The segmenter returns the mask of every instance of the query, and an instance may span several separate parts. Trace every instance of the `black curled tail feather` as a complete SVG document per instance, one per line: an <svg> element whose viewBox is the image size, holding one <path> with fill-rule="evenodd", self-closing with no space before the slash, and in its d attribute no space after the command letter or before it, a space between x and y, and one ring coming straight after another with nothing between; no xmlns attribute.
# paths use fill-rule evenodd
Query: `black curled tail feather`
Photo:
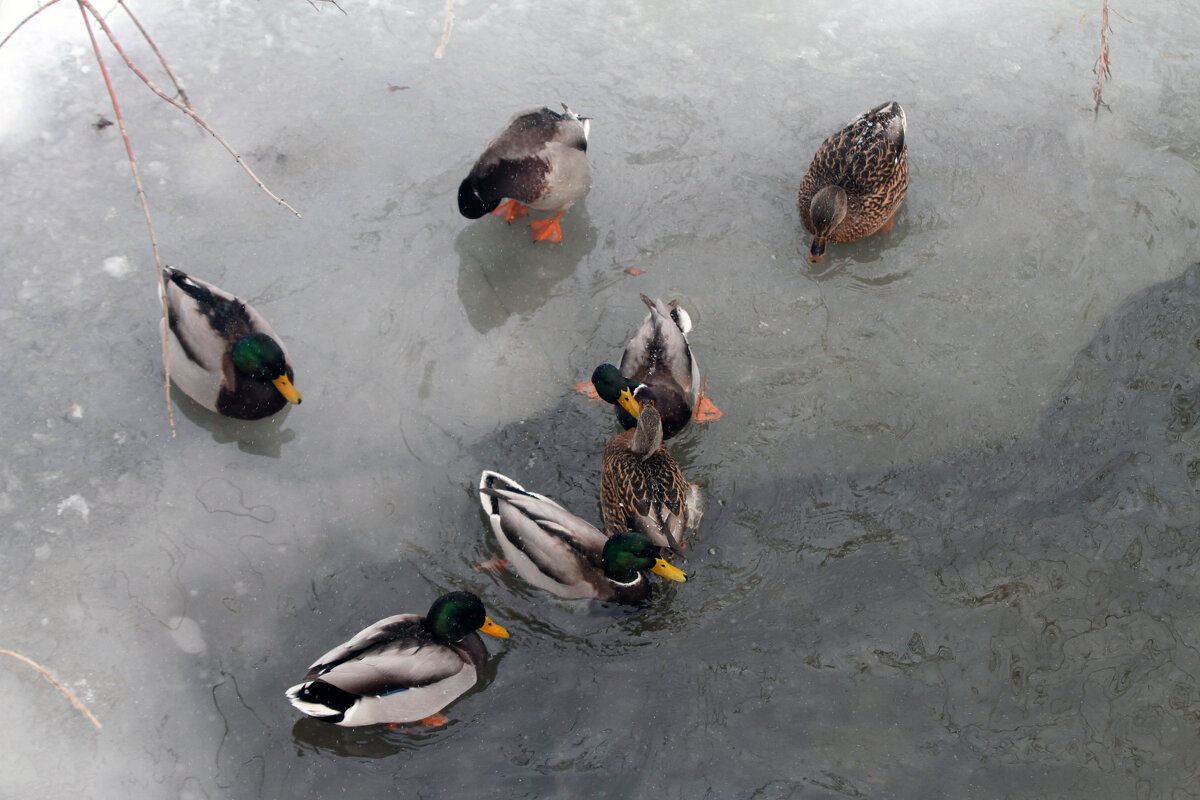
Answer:
<svg viewBox="0 0 1200 800"><path fill-rule="evenodd" d="M302 685L289 693L289 697L295 701L321 706L328 709L333 713L318 718L328 722L339 722L343 719L345 714L360 698L333 685L321 680L314 680Z"/></svg>

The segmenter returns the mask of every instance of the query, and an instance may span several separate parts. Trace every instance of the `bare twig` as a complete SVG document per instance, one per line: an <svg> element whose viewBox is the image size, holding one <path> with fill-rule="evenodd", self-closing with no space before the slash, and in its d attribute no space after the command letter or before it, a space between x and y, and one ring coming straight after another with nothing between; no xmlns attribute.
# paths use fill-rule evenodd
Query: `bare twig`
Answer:
<svg viewBox="0 0 1200 800"><path fill-rule="evenodd" d="M165 288L163 268L144 188L141 181L137 164L120 108L88 16L88 12L81 3L80 8L115 114L125 145L135 184L148 229L159 282L164 321L168 319L168 311ZM162 344L164 360L164 381L168 419L172 437L176 436L170 393L170 349L168 345L168 325L163 324Z"/></svg>
<svg viewBox="0 0 1200 800"><path fill-rule="evenodd" d="M27 657L13 651L5 649L0 649L0 654L7 655L23 662L32 667L53 684L70 699L73 704L92 722L97 729L102 728L101 724L80 700L60 682L51 675L46 669Z"/></svg>
<svg viewBox="0 0 1200 800"><path fill-rule="evenodd" d="M180 81L150 35L123 0L118 0L118 3L133 22L159 60L162 66L174 85L178 94L182 101L188 108L193 108Z"/></svg>
<svg viewBox="0 0 1200 800"><path fill-rule="evenodd" d="M331 4L345 15L348 13L338 4L337 0L320 0L321 2L325 2ZM314 8L319 8L313 0L307 0Z"/></svg>
<svg viewBox="0 0 1200 800"><path fill-rule="evenodd" d="M453 0L446 0L446 21L442 38L440 43L434 55L435 59L442 59L451 34L454 19Z"/></svg>
<svg viewBox="0 0 1200 800"><path fill-rule="evenodd" d="M112 44L126 64L143 83L161 98L185 114L216 139L231 154L246 173L250 176L263 192L290 211L297 217L301 217L300 213L288 203L270 191L245 162L240 154L218 133L207 124L192 107L168 95L152 81L128 56L99 12L89 0L75 0L89 12L108 37Z"/></svg>
<svg viewBox="0 0 1200 800"><path fill-rule="evenodd" d="M1092 70L1096 77L1096 82L1093 89L1094 105L1094 113L1097 117L1101 106L1111 112L1110 106L1102 98L1103 82L1111 77L1109 51L1109 35L1111 31L1109 20L1109 0L1103 0L1101 23L1100 52Z"/></svg>
<svg viewBox="0 0 1200 800"><path fill-rule="evenodd" d="M50 1L40 6L24 18L21 22L0 41L0 47L3 47L17 32L23 26L35 16L60 1L58 0L48 0Z"/></svg>

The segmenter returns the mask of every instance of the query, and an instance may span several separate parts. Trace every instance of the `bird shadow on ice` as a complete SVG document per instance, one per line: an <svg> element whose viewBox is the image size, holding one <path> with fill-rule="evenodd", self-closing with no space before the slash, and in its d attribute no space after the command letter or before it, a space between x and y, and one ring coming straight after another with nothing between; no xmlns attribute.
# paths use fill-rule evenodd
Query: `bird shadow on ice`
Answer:
<svg viewBox="0 0 1200 800"><path fill-rule="evenodd" d="M540 308L551 296L555 286L572 273L576 267L596 247L598 232L591 223L585 205L581 203L572 207L561 219L564 240L560 243L534 242L528 228L528 219L546 216L537 212L515 223L505 223L492 215L467 223L455 241L455 249L459 256L458 293L470 323L478 332L484 333L503 324L513 314L528 315Z"/></svg>
<svg viewBox="0 0 1200 800"><path fill-rule="evenodd" d="M240 450L251 454L280 459L283 445L292 442L296 436L295 430L283 427L292 408L290 404L268 418L257 420L241 420L224 417L200 405L173 385L170 399L187 420L208 431L219 445L235 441Z"/></svg>

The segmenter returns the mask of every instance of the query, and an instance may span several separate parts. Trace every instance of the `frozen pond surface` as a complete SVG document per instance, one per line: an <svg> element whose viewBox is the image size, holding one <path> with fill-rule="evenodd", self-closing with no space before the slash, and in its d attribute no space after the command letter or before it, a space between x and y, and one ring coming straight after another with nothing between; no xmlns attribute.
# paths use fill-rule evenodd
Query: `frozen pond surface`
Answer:
<svg viewBox="0 0 1200 800"><path fill-rule="evenodd" d="M110 60L166 261L249 299L269 318L292 352L305 404L257 425L220 419L176 394L177 438L166 426L152 256L117 128L92 126L112 113L76 8L61 2L0 50L0 266L9 301L0 308L0 510L5 597L1 644L49 667L104 723L98 732L49 684L14 659L1 661L3 797L273 798L353 795L433 798L1186 797L1200 793L1200 583L1196 580L1200 329L1198 81L1200 11L1155 0L1113 15L1112 113L1090 114L1101 2L864 2L690 3L454 3L455 25L441 60L442 3L311 4L295 1L136 7L204 116L304 218L297 220L259 193L218 145ZM476 566L496 551L474 496L479 470L492 467L598 521L599 451L616 428L610 412L571 391L600 362L614 360L645 312L637 293L682 298L697 324L691 342L724 419L683 432L672 449L710 502L681 584L641 611L561 602ZM473 589L514 636L497 643L482 687L448 709L452 724L436 730L338 729L299 717L282 695L314 658L376 618L426 607L449 588ZM519 108L562 101L592 118L593 192L563 218L563 245L534 245L525 226L458 216L454 192L489 136ZM809 265L794 192L819 141L862 110L891 98L907 109L912 186L890 235L832 248L821 265ZM154 59L118 11L109 16L147 70ZM5 31L26 12L5 3Z"/></svg>

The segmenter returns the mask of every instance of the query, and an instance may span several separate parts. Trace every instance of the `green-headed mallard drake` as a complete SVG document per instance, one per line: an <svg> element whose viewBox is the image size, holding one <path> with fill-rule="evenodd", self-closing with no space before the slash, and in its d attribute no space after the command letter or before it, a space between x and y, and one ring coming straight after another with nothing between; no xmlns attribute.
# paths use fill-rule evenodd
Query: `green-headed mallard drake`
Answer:
<svg viewBox="0 0 1200 800"><path fill-rule="evenodd" d="M885 233L891 229L895 213L904 199L908 183L908 165L905 141L906 119L904 111L897 102L888 102L862 114L822 143L809 166L799 190L799 210L805 228L814 235L809 258L815 262L821 260L827 242L850 242L879 231Z"/></svg>
<svg viewBox="0 0 1200 800"><path fill-rule="evenodd" d="M509 222L527 215L528 208L556 213L552 219L533 221L531 225L535 240L559 242L563 239L559 220L569 207L586 196L591 187L592 173L586 154L591 119L578 116L564 104L562 114L545 107L519 112L491 141L459 188L458 201L460 212L469 219L476 219L492 211Z"/></svg>
<svg viewBox="0 0 1200 800"><path fill-rule="evenodd" d="M652 404L660 412L663 439L670 439L683 429L694 416L699 421L718 419L722 414L702 392L700 373L687 338L692 326L690 317L677 298L668 303L640 294L649 311L644 322L627 344L618 369L610 364L601 365L593 372L592 383L599 397L616 406L618 420L625 429L633 428L641 405Z"/></svg>
<svg viewBox="0 0 1200 800"><path fill-rule="evenodd" d="M171 378L183 392L206 408L226 416L241 419L259 419L275 413L289 403L300 404L301 396L293 385L294 373L286 349L267 321L252 306L220 288L171 267L163 267L168 321L170 369Z"/></svg>
<svg viewBox="0 0 1200 800"><path fill-rule="evenodd" d="M683 532L698 527L702 514L699 488L685 479L677 463L663 442L661 419L654 405L644 405L637 419L637 427L618 434L606 444L602 458L602 509L605 532L610 535L629 530L639 531L657 545L679 553L683 547Z"/></svg>
<svg viewBox="0 0 1200 800"><path fill-rule="evenodd" d="M651 595L651 583L644 571L650 571L672 581L685 582L685 574L658 556L661 549L640 532L626 531L607 537L591 524L569 512L550 498L526 490L512 479L493 471L483 471L479 484L480 500L509 566L528 583L564 598L587 598L626 603L639 603Z"/></svg>
<svg viewBox="0 0 1200 800"><path fill-rule="evenodd" d="M430 718L474 685L487 662L488 652L475 630L506 639L509 633L487 617L481 600L471 592L453 591L436 599L425 617L415 614L394 615L375 623L316 660L304 677L304 681L285 692L292 704L308 716L343 726L444 720Z"/></svg>

